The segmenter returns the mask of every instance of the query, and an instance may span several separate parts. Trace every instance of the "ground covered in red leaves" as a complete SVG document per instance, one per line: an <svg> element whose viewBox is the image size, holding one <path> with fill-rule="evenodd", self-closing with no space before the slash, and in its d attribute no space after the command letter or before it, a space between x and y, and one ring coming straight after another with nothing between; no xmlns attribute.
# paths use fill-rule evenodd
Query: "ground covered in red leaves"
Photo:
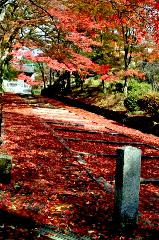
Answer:
<svg viewBox="0 0 159 240"><path fill-rule="evenodd" d="M112 217L113 215L114 195L113 191L107 191L94 180L101 177L114 184L116 153L116 149L124 145L133 145L141 149L143 155L141 173L141 178L159 178L159 138L149 135L141 133L136 130L130 129L102 117L74 107L67 106L56 100L52 100L45 98L33 98L23 99L16 95L6 94L3 101L3 120L4 124L2 134L4 142L1 147L1 152L6 152L13 157L12 179L10 184L0 184L0 208L4 213L14 215L18 218L23 217L32 221L38 224L45 224L45 226L54 226L56 230L62 231L66 236L71 232L79 234L78 239L86 236L92 239L157 239L158 232L159 206L158 200L159 196L159 190L158 185L150 184L141 185L140 196L138 227L130 233L124 232L115 228ZM16 230L12 224L6 227L2 220L0 228L0 235L6 234L4 239L47 239L46 235L51 233L41 234L36 230L33 234L32 231L17 225ZM79 160L79 155L83 162L82 164Z"/></svg>

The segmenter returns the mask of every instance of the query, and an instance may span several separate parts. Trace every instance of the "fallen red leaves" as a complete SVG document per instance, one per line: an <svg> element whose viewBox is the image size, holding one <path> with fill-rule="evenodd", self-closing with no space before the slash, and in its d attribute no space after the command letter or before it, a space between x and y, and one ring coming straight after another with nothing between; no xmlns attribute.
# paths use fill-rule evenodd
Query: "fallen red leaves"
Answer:
<svg viewBox="0 0 159 240"><path fill-rule="evenodd" d="M119 129L108 130L112 125L104 127L104 121L99 116L99 123L106 134L97 133L90 135L89 130L94 131L99 131L99 125L93 122L94 118L94 114L84 115L87 119L82 119L83 111L75 108L66 106L65 108L77 113L77 116L71 113L71 118L68 117L69 112L67 111L66 116L63 115L65 110L59 112L59 116L55 115L55 111L47 111L29 107L22 99L16 96L6 95L3 113L5 121L4 122L3 137L5 140L3 147L7 152L13 156L12 182L8 185L0 185L1 191L1 199L0 204L1 208L10 212L15 212L16 214L29 217L41 223L50 224L55 226L59 229L71 230L78 233L90 236L94 239L120 239L118 238L127 239L124 235L116 232L112 223L113 209L113 193L107 193L99 187L100 186L88 176L86 170L89 169L95 177L103 177L109 181L113 181L115 173L115 158L111 157L85 155L83 158L87 163L83 165L78 163L76 157L72 155L71 150L74 150L82 152L115 154L119 144L109 144L93 142L85 142L84 139L98 139L112 141L122 141L135 142L136 139L120 135L109 135ZM133 234L140 239L146 236L153 236L153 231L156 231L158 208L157 200L158 196L158 187L152 184L141 186L140 197L140 213L138 229ZM155 177L158 178L158 173L159 161L152 159L144 159L142 163L141 176L145 178ZM89 131L84 133L80 132L56 131L57 124L45 124L49 120L57 120L61 119L59 123L71 124L80 123L82 127L71 126L74 130L78 129ZM81 138L81 141L65 141L68 147L68 151L59 141L55 134L52 130L55 129L56 134L65 137ZM145 155L149 155L158 156L159 151L146 146L139 146ZM56 100L49 100L53 105L59 109L63 109L64 105ZM43 98L37 100L45 102ZM59 125L61 129L67 127ZM77 119L80 114L80 120Z"/></svg>

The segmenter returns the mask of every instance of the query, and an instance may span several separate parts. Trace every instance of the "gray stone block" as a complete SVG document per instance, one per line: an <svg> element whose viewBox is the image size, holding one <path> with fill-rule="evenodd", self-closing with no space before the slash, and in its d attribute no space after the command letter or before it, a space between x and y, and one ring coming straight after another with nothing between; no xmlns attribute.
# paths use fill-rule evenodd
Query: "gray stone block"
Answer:
<svg viewBox="0 0 159 240"><path fill-rule="evenodd" d="M137 220L138 212L139 197L140 185L140 181L141 159L141 150L137 148L129 146L127 146L117 150L118 157L116 163L115 189L115 205L114 209L115 217L115 221L124 226L128 224L132 225L136 224Z"/></svg>

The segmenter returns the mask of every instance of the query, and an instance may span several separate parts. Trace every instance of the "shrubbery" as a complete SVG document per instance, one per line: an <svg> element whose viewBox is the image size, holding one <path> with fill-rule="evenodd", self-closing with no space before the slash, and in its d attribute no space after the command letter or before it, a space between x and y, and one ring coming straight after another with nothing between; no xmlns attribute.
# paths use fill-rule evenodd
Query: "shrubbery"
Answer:
<svg viewBox="0 0 159 240"><path fill-rule="evenodd" d="M152 91L152 87L151 84L150 84L146 82L142 82L138 80L132 79L129 81L128 92L129 95L137 96L141 97L139 96L143 95L148 92Z"/></svg>
<svg viewBox="0 0 159 240"><path fill-rule="evenodd" d="M127 109L128 111L132 112L141 110L139 103L139 100L148 92L152 91L152 88L150 84L144 82L140 82L136 80L133 79L129 81L128 93L128 97L124 100L124 105Z"/></svg>
<svg viewBox="0 0 159 240"><path fill-rule="evenodd" d="M140 109L153 116L159 116L159 93L155 92L150 92L152 93L148 93L143 96L143 97L138 100L138 105L140 108Z"/></svg>
<svg viewBox="0 0 159 240"><path fill-rule="evenodd" d="M138 97L136 96L131 95L127 97L124 101L124 106L125 106L127 110L131 112L140 110L138 103Z"/></svg>

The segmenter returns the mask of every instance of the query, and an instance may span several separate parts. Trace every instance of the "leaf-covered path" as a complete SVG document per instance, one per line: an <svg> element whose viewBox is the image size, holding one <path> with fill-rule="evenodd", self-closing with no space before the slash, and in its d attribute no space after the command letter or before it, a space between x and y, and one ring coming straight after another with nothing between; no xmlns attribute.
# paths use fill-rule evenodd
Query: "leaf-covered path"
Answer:
<svg viewBox="0 0 159 240"><path fill-rule="evenodd" d="M38 223L53 226L58 230L62 230L67 237L69 232L80 234L79 240L84 235L96 239L119 239L121 235L123 240L128 238L123 233L115 231L112 220L113 210L113 189L115 169L116 149L121 146L126 145L133 145L142 149L143 154L141 178L159 178L159 138L149 135L144 134L136 130L130 129L97 115L74 107L68 106L56 100L44 98L29 98L23 99L16 95L4 94L3 119L4 124L2 134L4 142L1 148L2 153L5 149L13 158L12 182L7 185L1 184L1 198L0 205L2 210L17 215L26 217ZM158 231L157 226L159 213L158 202L159 193L157 185L148 184L141 185L139 210L140 214L138 227L128 239L147 239L147 237L154 239ZM38 232L34 239L44 239L46 234ZM24 238L19 235L15 239L25 239L28 233L24 231ZM19 234L11 230L11 235ZM14 239L12 238L8 235L6 239Z"/></svg>

